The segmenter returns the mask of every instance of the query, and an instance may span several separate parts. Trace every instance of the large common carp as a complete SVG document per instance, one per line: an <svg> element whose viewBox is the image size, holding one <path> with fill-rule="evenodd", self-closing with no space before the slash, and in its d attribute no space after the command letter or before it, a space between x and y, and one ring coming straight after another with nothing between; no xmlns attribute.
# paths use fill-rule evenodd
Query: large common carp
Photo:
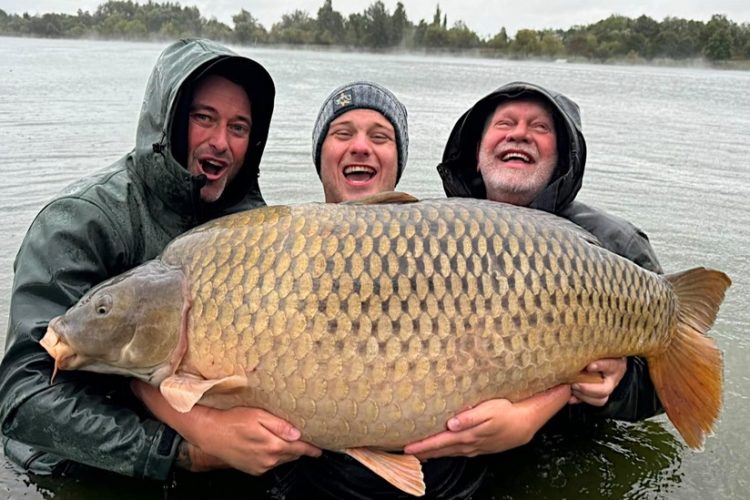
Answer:
<svg viewBox="0 0 750 500"><path fill-rule="evenodd" d="M223 408L241 405L263 408L299 427L304 439L322 448L347 452L399 487L416 495L425 491L416 457L384 453L441 430L453 414L491 398L521 399L561 383L571 382L594 359L635 355L646 356L652 380L669 417L690 447L699 447L718 416L721 404L722 364L720 351L705 334L713 323L730 280L724 273L701 268L661 277L599 247L588 234L567 221L545 213L489 201L456 199L393 204L396 194L377 197L366 204L316 204L262 208L217 219L176 238L158 258L95 287L64 315L51 321L42 344L56 360L56 369L79 369L130 375L159 386L171 406L184 413L197 403ZM391 470L393 458L405 469Z"/></svg>

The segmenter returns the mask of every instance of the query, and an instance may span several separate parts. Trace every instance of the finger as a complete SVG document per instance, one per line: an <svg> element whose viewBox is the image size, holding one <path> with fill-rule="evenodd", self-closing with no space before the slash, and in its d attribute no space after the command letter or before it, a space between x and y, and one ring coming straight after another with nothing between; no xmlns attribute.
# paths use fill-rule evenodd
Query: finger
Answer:
<svg viewBox="0 0 750 500"><path fill-rule="evenodd" d="M288 461L296 459L302 456L319 457L322 453L321 449L311 444L304 441L296 441L289 444L289 450L287 454L289 457Z"/></svg>
<svg viewBox="0 0 750 500"><path fill-rule="evenodd" d="M492 406L498 406L498 404L483 404L471 409L469 409L459 413L448 420L447 427L450 431L455 432L464 431L471 428L479 426L488 421L493 415ZM503 402L499 404L511 404L506 400L497 400Z"/></svg>
<svg viewBox="0 0 750 500"><path fill-rule="evenodd" d="M274 416L271 414L261 410L262 413L258 420L261 425L272 434L286 441L291 442L299 440L301 436L301 431L285 420Z"/></svg>
<svg viewBox="0 0 750 500"><path fill-rule="evenodd" d="M423 461L425 460L450 456L476 456L478 453L472 448L470 448L465 445L454 445L443 448L427 451L423 453L416 454L417 458Z"/></svg>
<svg viewBox="0 0 750 500"><path fill-rule="evenodd" d="M458 436L456 433L449 431L445 431L429 437L417 442L408 444L404 449L404 453L416 455L430 452L453 445L459 444Z"/></svg>

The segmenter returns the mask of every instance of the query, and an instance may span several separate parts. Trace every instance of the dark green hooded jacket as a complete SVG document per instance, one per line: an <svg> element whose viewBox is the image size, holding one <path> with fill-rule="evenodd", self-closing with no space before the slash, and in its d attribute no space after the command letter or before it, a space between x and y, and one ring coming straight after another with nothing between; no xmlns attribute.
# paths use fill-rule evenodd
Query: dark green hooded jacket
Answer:
<svg viewBox="0 0 750 500"><path fill-rule="evenodd" d="M141 403L133 397L126 378L81 372L60 372L50 384L54 361L39 344L50 319L65 312L92 286L157 256L169 241L202 222L221 215L265 205L258 186L259 163L267 138L275 94L273 80L261 65L207 40L184 40L171 45L160 55L148 83L138 126L135 149L103 171L75 183L45 206L32 223L16 256L5 352L0 368L0 429L4 437L6 456L34 473L61 473L79 463L131 476L161 479L168 477L180 438L170 428L148 416ZM218 201L205 205L200 198L200 189L205 183L205 176L192 177L178 160L186 157L188 108L192 81L207 71L227 77L246 88L251 101L252 126L250 143L243 167Z"/></svg>
<svg viewBox="0 0 750 500"><path fill-rule="evenodd" d="M558 164L548 185L529 206L552 213L570 220L596 236L604 247L654 272L662 273L662 269L645 234L629 222L575 200L582 185L586 156L586 145L582 130L580 114L577 104L565 96L536 85L523 82L513 82L503 86L481 99L458 119L445 146L442 163L437 166L447 196L486 198L485 186L477 167L477 149L486 121L500 103L510 99L525 97L541 99L552 106L557 139ZM598 408L583 404L569 407L567 413L581 420L594 415L634 421L652 416L662 411L643 358L628 358L628 368L624 377L603 408Z"/></svg>

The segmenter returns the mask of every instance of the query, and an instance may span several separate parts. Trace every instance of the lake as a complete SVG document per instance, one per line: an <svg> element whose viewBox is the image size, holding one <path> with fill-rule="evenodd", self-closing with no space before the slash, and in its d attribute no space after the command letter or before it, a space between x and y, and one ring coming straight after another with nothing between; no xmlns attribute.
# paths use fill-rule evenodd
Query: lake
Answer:
<svg viewBox="0 0 750 500"><path fill-rule="evenodd" d="M337 85L356 79L374 80L390 88L409 109L410 155L399 189L423 198L444 196L435 168L454 120L479 98L508 81L525 80L559 90L580 103L589 152L586 179L578 199L606 209L633 222L647 232L667 273L701 265L727 271L733 281L712 333L725 355L725 400L720 422L700 453L687 448L664 416L636 424L608 422L570 435L541 437L531 445L498 458L490 479L490 496L500 499L527 498L750 498L750 403L750 217L746 204L750 198L750 72L687 68L650 67L531 62L399 54L387 55L234 47L240 53L255 58L269 70L277 86L276 108L261 171L260 186L269 205L322 200L322 191L311 160L311 130L321 102ZM165 43L140 43L0 38L0 170L3 176L0 205L6 228L0 244L0 345L4 345L13 259L28 226L44 202L73 180L109 164L134 146L137 119L148 74ZM17 469L0 454L0 497L32 499L248 498L253 487L236 474L182 475L166 485L106 475L76 480L35 478Z"/></svg>

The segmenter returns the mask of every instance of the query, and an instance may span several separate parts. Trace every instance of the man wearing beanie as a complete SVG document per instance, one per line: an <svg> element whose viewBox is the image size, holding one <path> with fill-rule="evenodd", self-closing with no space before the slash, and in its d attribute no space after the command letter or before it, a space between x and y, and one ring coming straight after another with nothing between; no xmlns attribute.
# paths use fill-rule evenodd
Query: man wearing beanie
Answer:
<svg viewBox="0 0 750 500"><path fill-rule="evenodd" d="M402 174L407 158L408 141L406 108L390 91L372 82L358 81L338 87L325 100L318 115L313 132L313 160L324 188L325 202L336 203L352 200L394 189ZM414 497L399 490L349 456L324 450L322 456L316 458L304 457L272 470L275 496L289 500L315 499L404 500ZM424 498L469 498L480 488L485 471L482 463L467 457L442 457L423 463L423 469L426 491Z"/></svg>
<svg viewBox="0 0 750 500"><path fill-rule="evenodd" d="M407 111L403 104L387 89L375 83L364 81L357 81L339 87L326 98L317 117L312 136L314 164L322 183L326 202L333 203L356 199L394 189L400 178L407 160L408 142Z"/></svg>

